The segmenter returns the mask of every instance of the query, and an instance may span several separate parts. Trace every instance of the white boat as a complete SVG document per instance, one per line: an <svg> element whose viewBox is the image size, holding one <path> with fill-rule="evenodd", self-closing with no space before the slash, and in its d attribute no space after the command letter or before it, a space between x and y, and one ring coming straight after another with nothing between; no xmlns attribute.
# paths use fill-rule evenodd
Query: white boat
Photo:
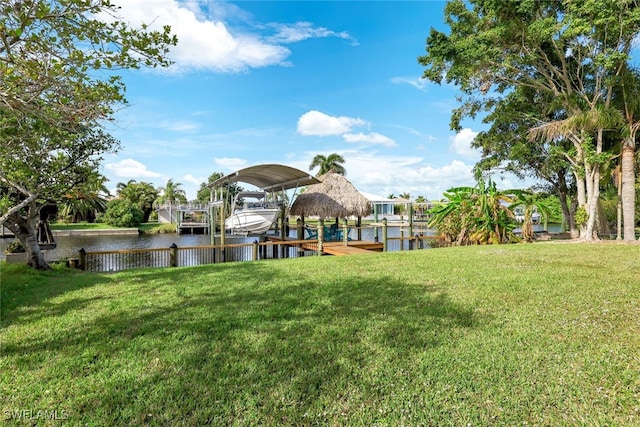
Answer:
<svg viewBox="0 0 640 427"><path fill-rule="evenodd" d="M276 203L271 203L266 201L266 192L245 191L239 193L234 197L232 214L225 220L225 228L232 234L236 233L249 234L264 234L277 220L280 209Z"/></svg>

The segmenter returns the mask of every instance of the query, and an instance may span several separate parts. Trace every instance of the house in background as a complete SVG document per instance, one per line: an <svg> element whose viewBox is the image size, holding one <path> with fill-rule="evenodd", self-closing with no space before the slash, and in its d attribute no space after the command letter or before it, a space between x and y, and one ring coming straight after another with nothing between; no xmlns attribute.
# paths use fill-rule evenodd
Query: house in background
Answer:
<svg viewBox="0 0 640 427"><path fill-rule="evenodd" d="M398 203L395 199L391 199L384 197L360 191L360 193L366 197L371 202L373 209L370 216L372 219L374 215L377 212L379 218L386 217L388 218L394 215L394 205Z"/></svg>

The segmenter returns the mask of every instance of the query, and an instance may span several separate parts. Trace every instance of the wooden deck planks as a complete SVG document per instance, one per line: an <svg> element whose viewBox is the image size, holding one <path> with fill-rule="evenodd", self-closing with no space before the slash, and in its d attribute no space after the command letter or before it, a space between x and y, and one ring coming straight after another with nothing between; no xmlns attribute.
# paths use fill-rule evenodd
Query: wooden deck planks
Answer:
<svg viewBox="0 0 640 427"><path fill-rule="evenodd" d="M355 245L351 245L351 241L349 246L344 246L343 242L324 242L323 245L323 252L327 254L339 256L345 255L362 254L374 254L375 251L362 248Z"/></svg>
<svg viewBox="0 0 640 427"><path fill-rule="evenodd" d="M370 254L383 251L383 244L379 242L365 241L349 241L346 247L342 241L337 242L333 241L334 242L323 242L323 253L325 254L338 256L356 254ZM267 236L267 240L281 242L281 238L277 236ZM303 243L301 245L307 249L312 249L311 245L308 247ZM313 243L313 248L317 244ZM304 241L295 241L299 243Z"/></svg>

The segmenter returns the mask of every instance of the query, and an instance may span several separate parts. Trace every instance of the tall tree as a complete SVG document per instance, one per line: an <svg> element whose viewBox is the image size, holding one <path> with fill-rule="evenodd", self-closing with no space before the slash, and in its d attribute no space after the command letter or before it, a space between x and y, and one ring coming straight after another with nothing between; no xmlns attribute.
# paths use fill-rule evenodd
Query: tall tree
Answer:
<svg viewBox="0 0 640 427"><path fill-rule="evenodd" d="M172 223L174 218L173 211L173 205L177 203L186 203L187 199L186 194L183 188L181 183L176 183L171 179L169 179L164 187L159 187L160 195L156 201L156 203L164 205L168 205L169 211L169 218Z"/></svg>
<svg viewBox="0 0 640 427"><path fill-rule="evenodd" d="M587 213L587 220L581 229L581 237L587 240L594 239L601 164L610 158L604 151L604 134L615 115L611 112L612 85L624 70L633 41L637 34L640 23L640 11L636 0L606 0L595 2L522 1L515 4L509 1L452 0L445 6L445 21L451 30L448 34L432 29L427 42L427 54L418 60L426 67L424 77L439 83L445 80L459 86L465 96L461 107L452 112L452 127L459 128L461 119L468 116L475 117L480 111L490 111L503 100L504 95L519 87L528 87L555 98L558 110L562 110L567 116L560 127L555 122L550 128L563 131L562 136L571 141L576 160L573 172L576 180L579 203ZM552 136L552 134L538 132L538 136ZM549 143L554 138L546 138L542 143Z"/></svg>
<svg viewBox="0 0 640 427"><path fill-rule="evenodd" d="M331 171L340 175L346 175L346 170L343 165L346 161L342 156L336 153L332 153L327 156L320 154L316 155L313 159L309 167L309 170L313 170L314 168L319 167L319 169L315 176L323 175Z"/></svg>
<svg viewBox="0 0 640 427"><path fill-rule="evenodd" d="M172 180L174 179L169 179L164 187L159 188L160 195L157 201L159 203L166 203L170 204L181 203L186 203L187 199L185 191L182 187L182 183L177 183Z"/></svg>
<svg viewBox="0 0 640 427"><path fill-rule="evenodd" d="M48 268L37 243L35 229L41 204L48 199L58 200L79 182L88 172L97 168L103 153L116 151L119 143L102 131L105 121L111 119L114 106L125 102L124 85L120 77L109 71L146 66L165 66L169 64L165 56L168 46L177 43L167 26L159 31L151 31L147 26L137 29L118 19L118 8L107 0L5 0L0 5L0 141L0 222L12 230L27 250L30 265L36 268Z"/></svg>
<svg viewBox="0 0 640 427"><path fill-rule="evenodd" d="M543 122L564 116L561 111L557 111L554 105L555 98L527 87L520 86L508 93L483 120L491 125L488 130L480 132L474 140L474 145L482 150L482 158L476 165L476 172L509 172L521 178L531 177L543 182L559 199L565 221L574 238L579 236L574 217L577 201L572 169L571 143L565 138L558 138L543 144L532 143L528 137L529 130Z"/></svg>
<svg viewBox="0 0 640 427"><path fill-rule="evenodd" d="M624 117L624 124L621 137L620 164L619 194L622 211L623 236L624 240L635 240L635 226L636 192L635 188L636 176L635 171L636 167L635 154L637 146L636 140L640 126L640 71L636 69L628 69L621 76L619 84L616 88L620 96L616 98L616 104L622 108Z"/></svg>
<svg viewBox="0 0 640 427"><path fill-rule="evenodd" d="M201 184L197 194L197 200L202 203L206 204L210 201L211 193L209 185L224 176L224 174L219 172L213 172L208 178L207 182ZM225 182L221 188L217 189L216 198L221 199L226 196L228 200L232 200L236 194L244 190L244 188L236 183L231 183Z"/></svg>

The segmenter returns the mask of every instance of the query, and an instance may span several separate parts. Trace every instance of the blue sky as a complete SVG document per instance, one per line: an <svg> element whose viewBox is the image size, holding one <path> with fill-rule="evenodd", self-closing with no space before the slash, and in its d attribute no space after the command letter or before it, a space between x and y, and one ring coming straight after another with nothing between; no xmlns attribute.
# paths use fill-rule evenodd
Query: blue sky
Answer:
<svg viewBox="0 0 640 427"><path fill-rule="evenodd" d="M180 41L170 55L175 64L168 69L128 71L123 74L129 105L117 113L115 123L108 128L123 144L119 154L106 156L102 171L109 180L108 188L115 189L117 183L133 179L163 186L169 178L182 183L189 199L194 198L199 185L213 172L229 173L241 168L264 163L281 163L307 171L315 154L339 153L346 159L347 178L362 192L383 196L404 193L438 200L449 187L474 184L471 169L480 156L469 145L483 124L469 121L458 135L449 129L450 112L457 104L455 86L438 86L420 79L423 71L416 58L425 53L425 42L431 27L445 29L442 21L444 1L385 2L381 1L236 1L117 0L122 7L119 17L135 26L142 22L171 26ZM503 181L500 186L507 189L523 185L517 181Z"/></svg>

